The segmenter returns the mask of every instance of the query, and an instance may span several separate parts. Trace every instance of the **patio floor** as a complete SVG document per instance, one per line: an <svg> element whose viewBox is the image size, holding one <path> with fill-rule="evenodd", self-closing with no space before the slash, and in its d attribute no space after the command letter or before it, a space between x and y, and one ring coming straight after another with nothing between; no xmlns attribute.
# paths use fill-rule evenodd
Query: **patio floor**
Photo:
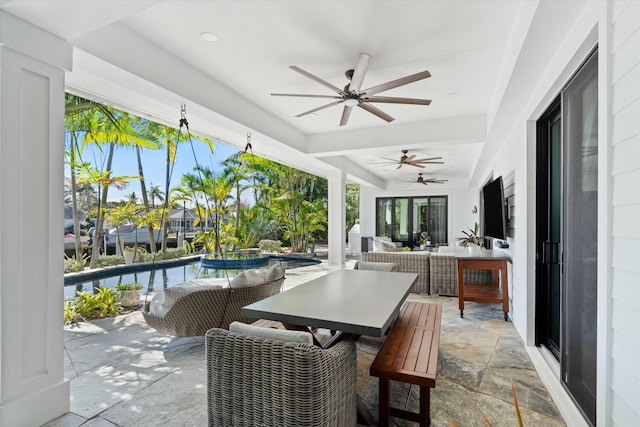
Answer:
<svg viewBox="0 0 640 427"><path fill-rule="evenodd" d="M178 338L162 334L148 327L138 310L128 314L65 327L65 377L71 381L71 412L46 424L45 427L182 426L207 426L206 389L206 369L203 337ZM510 384L514 384L525 426L565 426L558 411L533 367L524 348L523 343L510 322L504 322L499 305L467 303L464 320L459 317L456 298L410 294L410 299L441 303L443 307L442 325L437 386L431 393L432 426L485 426L484 415L494 427L517 425ZM363 337L358 342L358 393L368 402L371 412L377 417L377 378L369 377L368 370L381 340ZM288 270L284 288L289 288L326 273L327 265L325 261L319 265ZM418 402L417 388L392 382L392 397L396 405L416 410ZM392 418L391 425L404 426L418 425ZM353 267L353 261L348 261L347 268Z"/></svg>

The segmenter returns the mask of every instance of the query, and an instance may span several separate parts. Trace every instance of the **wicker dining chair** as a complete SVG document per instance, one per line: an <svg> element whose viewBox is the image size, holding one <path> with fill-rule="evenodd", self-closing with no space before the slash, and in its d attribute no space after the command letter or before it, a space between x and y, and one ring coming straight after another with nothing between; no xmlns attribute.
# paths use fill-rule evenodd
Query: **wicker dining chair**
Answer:
<svg viewBox="0 0 640 427"><path fill-rule="evenodd" d="M247 427L262 426L285 427L348 427L356 425L356 382L357 376L355 343L349 340L340 342L328 349L304 343L285 342L213 328L205 334L206 349L208 425L219 427Z"/></svg>

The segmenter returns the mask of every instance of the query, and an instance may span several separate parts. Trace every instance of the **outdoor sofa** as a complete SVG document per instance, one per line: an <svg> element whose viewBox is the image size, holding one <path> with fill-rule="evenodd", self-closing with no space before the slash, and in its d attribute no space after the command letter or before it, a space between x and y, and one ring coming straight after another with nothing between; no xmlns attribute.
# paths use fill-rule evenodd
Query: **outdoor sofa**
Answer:
<svg viewBox="0 0 640 427"><path fill-rule="evenodd" d="M453 253L438 253L426 251L413 251L409 252L397 251L380 251L376 252L362 252L362 262L394 263L398 272L417 273L418 277L411 292L453 296L457 296L458 292L457 267ZM491 271L479 270L464 270L465 283L492 283Z"/></svg>

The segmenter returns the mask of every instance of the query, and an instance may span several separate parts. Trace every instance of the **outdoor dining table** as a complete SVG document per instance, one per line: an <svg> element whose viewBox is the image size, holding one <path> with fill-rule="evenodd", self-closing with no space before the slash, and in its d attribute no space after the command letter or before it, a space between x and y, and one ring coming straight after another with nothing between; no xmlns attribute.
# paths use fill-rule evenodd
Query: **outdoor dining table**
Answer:
<svg viewBox="0 0 640 427"><path fill-rule="evenodd" d="M242 308L242 315L251 318L279 321L289 329L307 330L311 328L324 328L334 331L338 331L332 340L323 343L323 347L329 347L339 340L346 338L356 339L360 336L382 337L395 319L417 278L417 274L408 273L339 269L288 290L251 304Z"/></svg>
<svg viewBox="0 0 640 427"><path fill-rule="evenodd" d="M413 285L417 278L417 274L407 273L340 269L242 308L242 315L251 318L279 321L288 329L305 330L313 330L317 328L326 328L336 333L321 344L314 335L315 343L326 348L343 339L356 339L362 336L383 337L396 318ZM362 400L358 398L358 415L360 423L373 426L373 418Z"/></svg>

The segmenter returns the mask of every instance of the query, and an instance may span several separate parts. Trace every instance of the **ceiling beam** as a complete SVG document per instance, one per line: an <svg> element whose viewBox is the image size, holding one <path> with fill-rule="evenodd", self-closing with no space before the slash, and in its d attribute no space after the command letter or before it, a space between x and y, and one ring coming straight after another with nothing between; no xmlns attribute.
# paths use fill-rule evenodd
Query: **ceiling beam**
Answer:
<svg viewBox="0 0 640 427"><path fill-rule="evenodd" d="M384 149L411 148L430 143L455 143L484 142L486 135L486 115L473 115L467 116L441 119L397 125L387 127L383 126L374 128L350 130L330 133L309 135L307 139L307 154L317 157L344 155L351 155L373 149Z"/></svg>

